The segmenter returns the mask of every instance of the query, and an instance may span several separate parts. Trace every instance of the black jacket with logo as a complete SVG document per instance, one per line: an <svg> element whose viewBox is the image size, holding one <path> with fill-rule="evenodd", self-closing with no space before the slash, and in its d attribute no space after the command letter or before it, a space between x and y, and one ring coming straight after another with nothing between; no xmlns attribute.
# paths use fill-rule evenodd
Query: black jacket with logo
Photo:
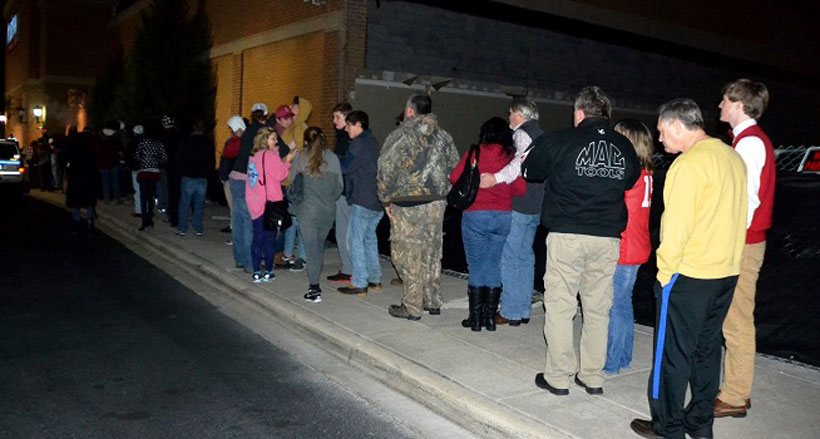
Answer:
<svg viewBox="0 0 820 439"><path fill-rule="evenodd" d="M522 174L526 180L545 181L545 193L541 218L542 223L552 232L567 233L619 238L627 223L627 211L624 201L625 191L633 187L640 175L640 162L629 140L612 129L607 119L586 117L577 127L543 135L535 140L536 145L522 165Z"/></svg>

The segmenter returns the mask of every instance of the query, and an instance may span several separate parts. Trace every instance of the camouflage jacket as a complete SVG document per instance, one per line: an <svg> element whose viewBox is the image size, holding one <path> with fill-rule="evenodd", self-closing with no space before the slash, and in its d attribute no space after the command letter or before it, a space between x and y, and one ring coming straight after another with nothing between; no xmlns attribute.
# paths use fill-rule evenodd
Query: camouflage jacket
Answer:
<svg viewBox="0 0 820 439"><path fill-rule="evenodd" d="M389 134L383 145L378 164L377 182L379 199L384 204L399 202L432 201L445 198L450 189L449 174L459 161L459 157L451 135L439 127L435 114L425 114L403 121L398 128Z"/></svg>

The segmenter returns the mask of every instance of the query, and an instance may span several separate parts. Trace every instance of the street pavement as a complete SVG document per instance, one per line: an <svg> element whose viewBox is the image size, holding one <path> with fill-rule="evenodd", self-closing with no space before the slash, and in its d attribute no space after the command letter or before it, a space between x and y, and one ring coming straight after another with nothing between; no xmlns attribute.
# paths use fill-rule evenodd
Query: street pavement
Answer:
<svg viewBox="0 0 820 439"><path fill-rule="evenodd" d="M252 313L242 313L242 325L190 289L203 293L209 288L190 275L180 282L105 235L90 236L72 233L72 222L67 211L40 201L28 198L4 201L0 224L5 232L0 249L4 275L0 280L0 438L229 438L365 438L369 437L418 438L425 432L349 391L375 381L354 379L349 384L337 381L336 374L324 368L346 369L344 363L325 353L313 354L298 346L300 341L269 320L269 314L255 320ZM253 319L276 331L274 343L244 327ZM280 349L282 339L287 339L298 348ZM388 397L388 389L379 391L380 398ZM420 413L410 406L408 413Z"/></svg>
<svg viewBox="0 0 820 439"><path fill-rule="evenodd" d="M99 229L130 247L152 255L151 262L161 268L177 267L196 273L227 295L251 301L340 358L483 437L606 438L637 438L628 425L633 418L649 418L646 390L652 355L652 328L636 325L632 369L606 380L602 397L589 395L574 385L569 396L557 397L537 388L533 382L535 374L542 371L545 359L544 316L542 305L534 305L531 323L517 327L500 326L497 332L472 332L459 324L466 315L466 280L452 276L442 276L441 287L445 304L439 317L426 315L418 322L394 319L387 314L388 305L400 302L401 288L388 285L395 273L387 260L382 262L385 289L362 296L343 296L335 291L336 286L323 279L340 268L335 248L326 249L322 286L323 303L307 303L301 298L307 289L306 272L276 271L277 279L269 284L251 284L249 275L234 269L231 247L223 243L229 236L218 231L227 224L228 208L206 202L204 237L174 235L174 230L160 220L152 231L138 232L139 219L131 217L133 205L99 205ZM752 408L745 419L719 419L715 421L714 436L728 438L820 438L820 369L758 355ZM57 194L33 191L30 195L62 206L64 200ZM580 315L575 319L576 341L580 338Z"/></svg>

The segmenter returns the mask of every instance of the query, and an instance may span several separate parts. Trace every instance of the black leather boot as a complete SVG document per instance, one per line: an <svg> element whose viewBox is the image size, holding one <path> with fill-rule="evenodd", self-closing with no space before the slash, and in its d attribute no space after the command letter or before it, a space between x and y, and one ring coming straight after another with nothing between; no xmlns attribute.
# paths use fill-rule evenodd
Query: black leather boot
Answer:
<svg viewBox="0 0 820 439"><path fill-rule="evenodd" d="M486 298L482 315L483 326L485 326L488 331L495 331L496 329L495 316L498 310L499 303L502 290L501 286L492 288L485 287L483 288L486 292Z"/></svg>
<svg viewBox="0 0 820 439"><path fill-rule="evenodd" d="M483 301L481 296L479 287L468 286L469 314L468 318L462 321L462 326L471 328L472 331L481 331L481 313L483 306Z"/></svg>

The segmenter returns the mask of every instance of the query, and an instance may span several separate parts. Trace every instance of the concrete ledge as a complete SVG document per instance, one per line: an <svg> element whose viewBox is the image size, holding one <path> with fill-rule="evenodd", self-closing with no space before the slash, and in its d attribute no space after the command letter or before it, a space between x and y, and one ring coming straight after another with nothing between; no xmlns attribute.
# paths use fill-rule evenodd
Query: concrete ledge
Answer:
<svg viewBox="0 0 820 439"><path fill-rule="evenodd" d="M107 235L129 247L137 246L158 257L147 260L161 269L168 268L162 264L173 264L187 271L201 274L207 281L225 293L256 304L323 348L392 388L424 404L445 417L482 437L539 438L572 438L576 436L533 418L463 385L375 341L362 336L287 299L267 293L239 279L232 273L190 252L169 245L163 239L147 234L134 235L133 226L103 214L97 221L98 228ZM63 199L55 194L33 192L30 196L64 208Z"/></svg>

